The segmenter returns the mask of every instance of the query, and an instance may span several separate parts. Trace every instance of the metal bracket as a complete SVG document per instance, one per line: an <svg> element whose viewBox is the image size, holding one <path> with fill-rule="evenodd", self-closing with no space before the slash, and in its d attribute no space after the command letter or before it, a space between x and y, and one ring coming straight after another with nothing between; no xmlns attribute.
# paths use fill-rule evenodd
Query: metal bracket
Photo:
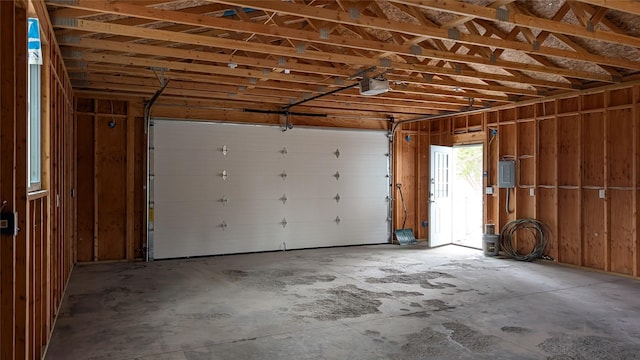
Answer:
<svg viewBox="0 0 640 360"><path fill-rule="evenodd" d="M280 174L280 177L284 180L286 180L287 176L288 176L286 171L282 170L284 171Z"/></svg>
<svg viewBox="0 0 640 360"><path fill-rule="evenodd" d="M223 147L221 149L223 156L226 156L229 150L230 149L226 146L228 145L223 145Z"/></svg>
<svg viewBox="0 0 640 360"><path fill-rule="evenodd" d="M227 179L228 175L227 170L223 170L221 174L222 179L225 180Z"/></svg>
<svg viewBox="0 0 640 360"><path fill-rule="evenodd" d="M283 228L285 228L287 224L286 218L283 218L281 222L279 223L281 224Z"/></svg>
<svg viewBox="0 0 640 360"><path fill-rule="evenodd" d="M413 45L411 46L410 47L410 53L413 55L418 55L416 56L422 55L422 50L423 50L421 46L417 45Z"/></svg>
<svg viewBox="0 0 640 360"><path fill-rule="evenodd" d="M165 77L165 71L169 71L169 69L168 68L160 67L151 67L152 72L155 74L159 82L161 87L164 87L167 81Z"/></svg>
<svg viewBox="0 0 640 360"><path fill-rule="evenodd" d="M328 28L324 27L319 29L319 35L320 39L324 40L328 40L330 32Z"/></svg>
<svg viewBox="0 0 640 360"><path fill-rule="evenodd" d="M54 17L52 20L54 26L66 27L70 27L74 28L78 27L78 20L77 18L65 17Z"/></svg>
<svg viewBox="0 0 640 360"><path fill-rule="evenodd" d="M540 44L537 40L532 43L533 50L537 51L540 50Z"/></svg>
<svg viewBox="0 0 640 360"><path fill-rule="evenodd" d="M282 194L284 195L278 200L282 201L283 204L286 204L287 199L288 200L286 196L286 194Z"/></svg>
<svg viewBox="0 0 640 360"><path fill-rule="evenodd" d="M335 223L339 225L341 221L342 220L338 217L340 216L336 216L335 220L334 221Z"/></svg>
<svg viewBox="0 0 640 360"><path fill-rule="evenodd" d="M449 28L448 31L448 38L452 40L460 40L460 31L454 28Z"/></svg>
<svg viewBox="0 0 640 360"><path fill-rule="evenodd" d="M359 18L360 16L360 12L358 8L354 7L353 7L349 9L349 14L350 18L355 20Z"/></svg>
<svg viewBox="0 0 640 360"><path fill-rule="evenodd" d="M72 44L76 44L80 42L80 38L79 36L69 35L60 35L56 37L59 43Z"/></svg>
<svg viewBox="0 0 640 360"><path fill-rule="evenodd" d="M337 195L334 197L334 201L335 199L338 204L341 198L339 194L335 194Z"/></svg>
<svg viewBox="0 0 640 360"><path fill-rule="evenodd" d="M336 151L334 153L337 159L338 158L340 157L340 153L339 149L336 149Z"/></svg>
<svg viewBox="0 0 640 360"><path fill-rule="evenodd" d="M496 19L500 21L509 21L510 14L508 9L503 7L501 7L496 9Z"/></svg>
<svg viewBox="0 0 640 360"><path fill-rule="evenodd" d="M590 32L594 32L595 31L595 27L592 21L590 20L588 20L586 26L586 30Z"/></svg>
<svg viewBox="0 0 640 360"><path fill-rule="evenodd" d="M332 176L335 177L337 181L339 180L340 176L340 175L339 171L335 171L337 172Z"/></svg>

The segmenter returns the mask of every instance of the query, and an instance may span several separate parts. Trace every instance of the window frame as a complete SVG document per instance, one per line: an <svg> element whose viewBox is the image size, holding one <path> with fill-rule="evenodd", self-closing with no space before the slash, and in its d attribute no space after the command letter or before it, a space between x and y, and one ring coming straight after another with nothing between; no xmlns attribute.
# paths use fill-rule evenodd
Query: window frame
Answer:
<svg viewBox="0 0 640 360"><path fill-rule="evenodd" d="M28 138L27 155L27 180L28 192L38 191L42 189L42 160L43 156L42 145L42 113L41 109L42 95L42 71L41 67L42 55L40 52L40 61L34 63L30 55L27 65L27 83L28 87L27 96L27 134ZM37 21L38 31L39 34L39 21Z"/></svg>

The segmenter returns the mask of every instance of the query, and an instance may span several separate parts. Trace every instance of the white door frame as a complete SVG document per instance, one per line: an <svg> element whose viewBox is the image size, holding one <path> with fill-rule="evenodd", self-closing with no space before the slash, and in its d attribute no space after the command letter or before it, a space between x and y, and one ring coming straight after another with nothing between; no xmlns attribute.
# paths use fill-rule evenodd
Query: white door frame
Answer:
<svg viewBox="0 0 640 360"><path fill-rule="evenodd" d="M429 206L429 246L433 247L445 245L452 243L452 203L451 188L453 153L453 147L430 145L430 183Z"/></svg>

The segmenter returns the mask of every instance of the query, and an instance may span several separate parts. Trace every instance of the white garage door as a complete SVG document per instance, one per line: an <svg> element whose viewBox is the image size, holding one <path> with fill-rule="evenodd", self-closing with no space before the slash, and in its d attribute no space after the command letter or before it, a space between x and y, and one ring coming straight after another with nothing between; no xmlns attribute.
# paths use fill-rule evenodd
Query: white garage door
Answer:
<svg viewBox="0 0 640 360"><path fill-rule="evenodd" d="M154 259L345 245L386 243L389 239L388 214L388 144L385 132L332 130L296 128L283 133L278 127L238 125L170 120L154 120L152 135L153 148L150 152L152 183L151 199L153 210L150 220L150 252Z"/></svg>

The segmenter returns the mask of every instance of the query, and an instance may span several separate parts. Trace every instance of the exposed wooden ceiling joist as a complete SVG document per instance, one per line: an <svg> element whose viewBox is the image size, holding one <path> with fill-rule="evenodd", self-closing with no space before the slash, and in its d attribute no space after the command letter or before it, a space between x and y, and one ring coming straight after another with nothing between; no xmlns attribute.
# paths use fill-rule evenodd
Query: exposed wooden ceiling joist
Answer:
<svg viewBox="0 0 640 360"><path fill-rule="evenodd" d="M629 35L602 31L595 29L590 30L585 27L580 26L527 15L520 13L516 13L462 2L449 0L388 0L395 2L418 6L422 8L443 11L459 15L488 20L502 22L534 29L545 30L563 34L575 36L591 40L597 40L617 44L622 44L634 47L640 46L637 37Z"/></svg>
<svg viewBox="0 0 640 360"><path fill-rule="evenodd" d="M431 114L454 111L473 106L489 106L569 92L614 82L626 82L640 76L640 44L631 27L625 27L613 9L637 15L637 5L626 2L600 0L569 0L548 4L510 0L484 1L424 0L326 1L311 0L279 1L238 0L145 0L141 1L45 0L76 90L91 93L123 94L148 97L159 86L150 67L167 69L165 75L172 80L165 96L221 103L262 102L266 107L275 108L359 81L364 76L379 76L390 81L389 93L365 97L355 88L309 102L308 106L329 112L378 113L383 117L392 114Z"/></svg>
<svg viewBox="0 0 640 360"><path fill-rule="evenodd" d="M621 11L626 12L637 15L640 15L640 4L638 1L614 0L580 0L581 2L605 8L608 8Z"/></svg>

